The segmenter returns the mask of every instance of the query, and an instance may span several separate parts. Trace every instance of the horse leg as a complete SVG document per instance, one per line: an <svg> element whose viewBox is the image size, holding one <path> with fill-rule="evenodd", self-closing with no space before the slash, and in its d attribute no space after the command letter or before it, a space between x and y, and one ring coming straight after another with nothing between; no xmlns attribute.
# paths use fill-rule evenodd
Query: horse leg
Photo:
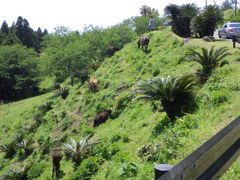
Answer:
<svg viewBox="0 0 240 180"><path fill-rule="evenodd" d="M59 177L60 165L60 163L56 165L56 177Z"/></svg>
<svg viewBox="0 0 240 180"><path fill-rule="evenodd" d="M54 178L54 172L55 170L54 165L53 163L52 172L52 178Z"/></svg>

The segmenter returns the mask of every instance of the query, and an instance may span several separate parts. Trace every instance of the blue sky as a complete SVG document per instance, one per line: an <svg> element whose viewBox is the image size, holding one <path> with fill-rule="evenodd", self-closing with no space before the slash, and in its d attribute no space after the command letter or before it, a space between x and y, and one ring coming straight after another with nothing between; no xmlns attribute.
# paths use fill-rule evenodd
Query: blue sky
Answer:
<svg viewBox="0 0 240 180"><path fill-rule="evenodd" d="M135 16L140 15L139 9L142 5L146 5L159 10L159 11L162 16L164 7L170 3L181 5L187 3L194 3L201 7L205 6L205 0L164 0L166 1L158 0L67 0L40 0L1 0L0 13L0 23L2 23L5 19L10 27L12 22L16 21L17 17L21 15L21 16L29 21L31 27L35 30L39 27L43 28L41 29L47 28L49 32L52 32L55 27L60 25L65 26L72 30L80 30L86 25L92 24L95 26L105 27L117 24L125 19Z"/></svg>

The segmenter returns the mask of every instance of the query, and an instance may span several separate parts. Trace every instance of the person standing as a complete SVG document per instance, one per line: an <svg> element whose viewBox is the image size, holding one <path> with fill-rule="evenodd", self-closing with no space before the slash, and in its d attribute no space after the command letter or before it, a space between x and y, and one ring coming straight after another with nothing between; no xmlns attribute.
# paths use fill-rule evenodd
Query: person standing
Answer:
<svg viewBox="0 0 240 180"><path fill-rule="evenodd" d="M149 27L150 31L151 31L155 30L155 26L154 17L152 16L150 16L149 23Z"/></svg>

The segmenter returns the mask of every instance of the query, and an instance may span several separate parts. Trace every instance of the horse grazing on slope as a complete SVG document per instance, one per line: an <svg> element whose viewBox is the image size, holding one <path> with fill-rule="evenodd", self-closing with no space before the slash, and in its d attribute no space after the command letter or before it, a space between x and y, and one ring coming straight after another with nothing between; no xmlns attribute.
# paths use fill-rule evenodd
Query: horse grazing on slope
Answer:
<svg viewBox="0 0 240 180"><path fill-rule="evenodd" d="M93 124L93 127L96 127L105 122L106 122L106 121L112 112L112 110L103 110L103 111L95 116Z"/></svg>
<svg viewBox="0 0 240 180"><path fill-rule="evenodd" d="M144 36L142 37L137 41L138 47L139 49L141 45L142 46L142 50L147 50L150 39L148 36Z"/></svg>
<svg viewBox="0 0 240 180"><path fill-rule="evenodd" d="M96 92L97 91L99 87L99 83L97 79L98 78L93 77L91 79L90 77L89 83L89 87L91 91Z"/></svg>
<svg viewBox="0 0 240 180"><path fill-rule="evenodd" d="M115 52L120 50L120 48L114 46L110 46L107 48L107 52L108 56L113 56Z"/></svg>
<svg viewBox="0 0 240 180"><path fill-rule="evenodd" d="M52 177L53 179L55 174L55 177L59 177L60 167L60 162L62 158L62 153L59 151L53 151L52 154L52 166L53 164L52 173Z"/></svg>

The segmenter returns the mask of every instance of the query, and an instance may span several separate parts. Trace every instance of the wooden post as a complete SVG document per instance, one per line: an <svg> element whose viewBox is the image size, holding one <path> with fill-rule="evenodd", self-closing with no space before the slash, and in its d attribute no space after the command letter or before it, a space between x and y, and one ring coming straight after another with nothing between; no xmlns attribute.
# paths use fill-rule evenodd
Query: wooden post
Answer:
<svg viewBox="0 0 240 180"><path fill-rule="evenodd" d="M232 39L233 44L233 48L237 47L236 46L236 36L233 36Z"/></svg>
<svg viewBox="0 0 240 180"><path fill-rule="evenodd" d="M171 170L173 167L172 165L164 164L159 164L155 166L154 165L155 173L155 180L157 180L163 175L167 172Z"/></svg>

